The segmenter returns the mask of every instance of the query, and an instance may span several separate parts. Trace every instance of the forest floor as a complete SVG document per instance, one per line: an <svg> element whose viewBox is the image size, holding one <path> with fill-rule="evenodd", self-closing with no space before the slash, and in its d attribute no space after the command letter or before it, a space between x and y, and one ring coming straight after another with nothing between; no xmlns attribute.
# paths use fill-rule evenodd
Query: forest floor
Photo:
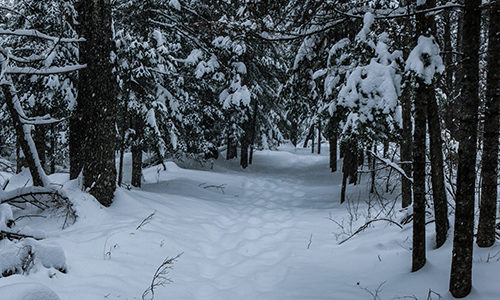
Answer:
<svg viewBox="0 0 500 300"><path fill-rule="evenodd" d="M348 187L348 201L340 205L341 172L331 173L328 167L328 148L323 147L324 155L311 154L310 150L286 146L277 151L259 151L255 153L254 164L243 171L236 161L217 160L212 169L189 169L168 161L166 171L157 166L145 169L143 189L117 189L115 203L109 208L102 208L88 195L77 191L76 183L67 182L67 174L56 174L50 178L55 182L65 183L67 189L72 189L79 220L62 232L56 224L48 225L46 220L31 220L30 227L45 231L48 242L60 245L65 251L68 272L55 274L42 268L28 275L15 275L0 279L0 299L10 300L1 295L2 287L20 283L40 283L56 292L61 299L83 300L106 299L140 299L143 292L150 285L153 274L165 258L180 254L168 276L173 283L154 289L154 299L262 300L311 299L347 300L352 299L452 299L447 291L451 253L451 239L440 249L433 249L433 223L428 225L428 261L423 270L411 274L411 223L401 228L384 221L374 223L345 243L339 244L368 220L385 217L388 212L398 222L403 213L399 212L399 201L391 211L393 200L369 197L368 174L364 175L359 185ZM498 242L492 249L475 249L474 270L474 289L469 299L500 299L500 287L497 283L500 273L500 246ZM138 227L149 216L148 220Z"/></svg>

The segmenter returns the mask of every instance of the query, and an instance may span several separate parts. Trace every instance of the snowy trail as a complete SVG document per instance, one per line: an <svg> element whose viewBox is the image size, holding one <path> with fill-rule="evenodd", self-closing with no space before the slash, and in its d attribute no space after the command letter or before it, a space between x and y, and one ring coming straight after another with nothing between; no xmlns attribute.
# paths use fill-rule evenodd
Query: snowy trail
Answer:
<svg viewBox="0 0 500 300"><path fill-rule="evenodd" d="M63 299L87 300L100 299L138 299L151 282L151 277L164 258L183 253L168 276L174 283L155 289L155 299L259 300L314 299L353 300L374 298L368 291L374 292L381 284L380 300L415 295L420 299L426 299L429 288L437 292L445 299L452 299L447 293L451 243L436 251L429 246L428 263L422 272L410 273L411 251L411 227L399 228L382 223L366 230L344 244L338 246L335 234L340 230L328 217L340 221L350 219L345 205L339 205L341 172L331 173L328 168L328 149L324 149L324 155L311 155L308 149L285 148L280 151L260 151L255 154L254 163L248 170L241 170L237 161L218 160L213 170L196 170L183 168L168 162L166 172L155 166L144 171L143 189L118 189L114 204L107 209L98 206L96 202L83 194L76 205L81 218L76 224L62 232L39 221L39 229L47 231L48 241L61 245L66 254L68 273L53 275L54 271L43 269L26 276L16 275L0 279L0 286L18 283L40 283L52 289ZM498 261L485 261L489 251L493 255L500 250L497 246L490 250L475 249L475 278L485 278L479 274L499 273ZM475 286L482 294L473 293L471 299L497 299L495 287L490 281L476 279ZM349 199L359 204L360 216L364 213L367 187L362 184L348 189ZM65 182L68 175L60 174L52 177L53 181ZM151 221L136 230L141 221L154 212ZM361 216L353 225L354 230L366 220ZM428 227L431 245L432 228Z"/></svg>

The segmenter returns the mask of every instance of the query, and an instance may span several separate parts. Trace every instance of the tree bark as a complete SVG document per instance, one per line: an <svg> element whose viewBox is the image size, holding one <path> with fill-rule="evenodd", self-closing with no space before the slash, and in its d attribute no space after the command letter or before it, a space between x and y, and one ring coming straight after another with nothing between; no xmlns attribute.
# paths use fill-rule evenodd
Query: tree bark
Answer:
<svg viewBox="0 0 500 300"><path fill-rule="evenodd" d="M247 168L249 163L248 160L248 142L247 142L245 137L242 139L240 153L241 153L240 158L240 164L243 169Z"/></svg>
<svg viewBox="0 0 500 300"><path fill-rule="evenodd" d="M318 129L317 146L318 148L317 153L320 154L321 154L321 121L322 120L318 119Z"/></svg>
<svg viewBox="0 0 500 300"><path fill-rule="evenodd" d="M256 134L257 128L257 118L258 108L258 104L259 103L255 102L253 110L252 122L251 133L250 148L250 152L248 162L250 164L254 163L253 162L253 155L254 151ZM296 141L294 145L295 147L296 145Z"/></svg>
<svg viewBox="0 0 500 300"><path fill-rule="evenodd" d="M229 160L237 157L237 145L232 137L231 137L228 132L227 139L227 148L226 159Z"/></svg>
<svg viewBox="0 0 500 300"><path fill-rule="evenodd" d="M435 95L428 98L427 113L427 123L429 132L430 150L431 173L432 191L435 215L436 244L436 248L440 247L445 243L449 227L447 199L444 181L443 166L443 158L440 119L438 113L438 107Z"/></svg>
<svg viewBox="0 0 500 300"><path fill-rule="evenodd" d="M55 173L56 157L57 138L57 134L56 127L53 123L50 127L50 147L48 152L48 156L50 160L49 171L50 175Z"/></svg>
<svg viewBox="0 0 500 300"><path fill-rule="evenodd" d="M80 44L79 55L80 62L88 67L79 72L77 104L75 110L75 117L70 120L70 175L73 179L83 170L83 184L100 203L105 206L110 206L112 202L116 185L115 146L115 128L117 104L117 88L110 56L113 49L113 39L110 0L80 0L75 7L78 14L78 34L87 40Z"/></svg>
<svg viewBox="0 0 500 300"><path fill-rule="evenodd" d="M341 204L345 202L346 188L347 183L347 179L348 175L346 171L343 170L342 184L341 191L341 197L340 202Z"/></svg>
<svg viewBox="0 0 500 300"><path fill-rule="evenodd" d="M495 0L490 3L490 19L489 28L487 86L484 122L484 129L481 180L481 201L479 223L477 237L477 245L481 247L491 247L495 242L495 229L496 223L497 201L498 163L498 145L500 122L499 124L500 104L500 23L496 19L500 14L500 0Z"/></svg>
<svg viewBox="0 0 500 300"><path fill-rule="evenodd" d="M314 155L315 149L314 151L315 147L315 129L313 124L311 127L311 142L312 144L311 149L311 153L313 153Z"/></svg>
<svg viewBox="0 0 500 300"><path fill-rule="evenodd" d="M331 136L329 142L330 147L329 152L330 150L330 168L332 172L338 171L337 170L337 136L335 135Z"/></svg>
<svg viewBox="0 0 500 300"><path fill-rule="evenodd" d="M465 0L463 32L463 46L464 52L463 69L464 75L461 96L462 105L460 112L458 162L455 222L452 262L450 277L450 293L457 298L465 297L470 293L472 286L472 267L475 189L476 159L478 109L479 99L478 95L479 75L479 65L480 23L481 19L480 0Z"/></svg>
<svg viewBox="0 0 500 300"><path fill-rule="evenodd" d="M418 76L416 80L415 99L414 145L413 160L413 178L414 182L413 191L413 237L412 260L412 273L419 270L426 264L426 243L425 220L425 206L426 202L425 195L425 181L426 175L425 171L426 159L426 120L427 106L430 98L435 97L434 89L432 84L427 85L424 79ZM416 18L416 37L423 36L432 36L435 32L434 16L428 16L420 13ZM419 4L417 1L417 10L424 10L435 6L435 1L429 0Z"/></svg>
<svg viewBox="0 0 500 300"><path fill-rule="evenodd" d="M131 185L135 187L141 187L142 171L142 165L143 151L141 146L135 146L135 145L131 147L132 157L132 170Z"/></svg>
<svg viewBox="0 0 500 300"><path fill-rule="evenodd" d="M144 131L145 123L140 112L135 112L131 114L131 127L134 131L132 138L131 153L132 151L132 173L131 182L132 186L137 187L141 187L142 171L142 161L144 145Z"/></svg>
<svg viewBox="0 0 500 300"><path fill-rule="evenodd" d="M403 163L401 167L408 177L412 177L412 147L413 143L412 132L413 127L412 118L412 86L413 82L407 77L406 83L403 88L403 91L401 95L402 115L402 139L400 145L400 158ZM411 50L415 45L415 40L411 38L414 33L414 27L410 19L402 19L402 24L406 30L407 34L402 35L403 57L406 60ZM401 175L402 208L405 208L411 205L412 201L412 184L408 179ZM411 0L401 0L401 4L404 6L409 6Z"/></svg>
<svg viewBox="0 0 500 300"><path fill-rule="evenodd" d="M417 271L425 265L426 259L425 220L425 166L426 160L425 156L426 144L426 122L425 113L426 107L424 99L419 99L418 95L423 95L428 90L422 79L417 79L416 97L415 106L414 139L413 166L413 178L414 182L413 189L413 237L412 260L412 272Z"/></svg>

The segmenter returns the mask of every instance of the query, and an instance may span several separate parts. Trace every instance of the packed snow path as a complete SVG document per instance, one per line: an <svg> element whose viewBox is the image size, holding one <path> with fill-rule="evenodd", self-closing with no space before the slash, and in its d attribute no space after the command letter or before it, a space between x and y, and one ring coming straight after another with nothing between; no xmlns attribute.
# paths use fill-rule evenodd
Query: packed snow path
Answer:
<svg viewBox="0 0 500 300"><path fill-rule="evenodd" d="M447 292L451 249L450 240L442 249L432 250L432 229L429 225L428 262L422 271L411 274L411 227L400 228L381 223L367 229L346 243L339 245L336 238L340 230L329 218L345 223L346 231L354 230L366 221L368 185L348 186L351 214L357 214L358 220L349 227L350 213L339 203L341 172L331 173L328 168L328 149L323 148L324 155L311 154L309 149L283 148L279 151L258 151L250 168L242 170L236 161L218 160L212 170L197 170L168 163L166 172L160 166L144 170L144 184L142 189L118 189L114 204L109 208L101 208L93 199L74 188L80 219L75 225L62 232L42 219L36 229L47 231L47 241L57 243L65 250L68 274L42 269L27 276L16 275L0 279L0 287L20 283L37 283L49 287L63 299L85 300L104 299L140 299L143 292L151 283L152 274L165 258L183 253L168 276L174 283L155 288L155 299L260 300L317 299L350 300L375 299L370 293L378 294L380 300L415 295L420 299L426 299L430 288L446 299L452 299ZM489 249L475 249L474 291L470 299L497 299L498 289L491 279L500 274L498 259L487 259L500 251L499 246ZM67 173L51 176L52 181L67 182ZM138 229L138 225L154 211L152 218Z"/></svg>

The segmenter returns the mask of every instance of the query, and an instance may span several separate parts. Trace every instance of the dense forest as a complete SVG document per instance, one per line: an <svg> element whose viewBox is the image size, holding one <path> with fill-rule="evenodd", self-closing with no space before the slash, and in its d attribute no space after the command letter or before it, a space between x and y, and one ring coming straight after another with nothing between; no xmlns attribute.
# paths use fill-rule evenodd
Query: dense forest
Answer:
<svg viewBox="0 0 500 300"><path fill-rule="evenodd" d="M498 223L500 72L500 0L457 0L453 2L434 0L270 0L0 0L0 200L0 257L1 277L28 273L37 256L44 267L67 273L66 263L43 263L43 237L17 224L19 219L34 226L32 214L48 219L63 215L63 229L77 226L85 212L79 212L82 197L96 198L102 210L114 210L120 194L137 191L171 171L171 161L188 169L216 170L228 163L244 175L275 163L258 164L263 154L282 151L284 144L312 159L325 157L326 176L339 176L338 187L324 198L329 202L351 209L353 192L363 186L368 190L366 197L390 198L392 204L382 205L379 214L370 215L341 244L378 222L409 229L411 272L430 272L426 266L428 252L444 247L451 258L447 290L454 298L474 297L473 278L474 248L489 248L496 257L500 227ZM143 293L142 299L154 299L156 287L171 282L165 275L179 256L169 255L154 275L150 290ZM7 258L17 244L31 250L13 259ZM225 192L225 184L198 184L201 189ZM36 287L50 299L59 299L55 292ZM442 297L429 288L427 300ZM369 292L369 299L382 299L377 291ZM234 295L219 294L216 299L234 299ZM330 294L323 299L348 299ZM158 209L144 220L148 224ZM69 183L81 193L76 196ZM293 172L310 172L299 167Z"/></svg>

